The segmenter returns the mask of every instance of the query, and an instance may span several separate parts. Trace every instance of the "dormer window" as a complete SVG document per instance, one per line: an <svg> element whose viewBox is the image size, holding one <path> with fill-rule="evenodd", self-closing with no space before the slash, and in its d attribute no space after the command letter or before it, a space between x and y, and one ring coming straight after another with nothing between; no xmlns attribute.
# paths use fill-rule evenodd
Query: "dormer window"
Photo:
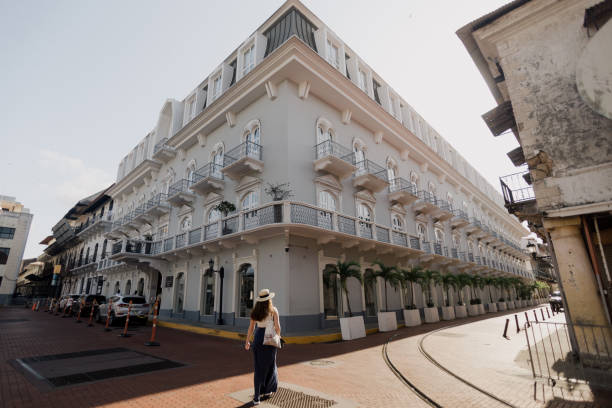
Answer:
<svg viewBox="0 0 612 408"><path fill-rule="evenodd" d="M338 47L329 40L327 42L327 59L329 63L337 69L341 68L340 67L339 55L339 51Z"/></svg>
<svg viewBox="0 0 612 408"><path fill-rule="evenodd" d="M243 52L243 71L242 75L244 76L245 75L253 69L255 65L255 48L254 44L247 49Z"/></svg>
<svg viewBox="0 0 612 408"><path fill-rule="evenodd" d="M367 93L367 74L361 69L359 69L358 79L359 81L359 86L363 91Z"/></svg>
<svg viewBox="0 0 612 408"><path fill-rule="evenodd" d="M221 74L219 74L213 81L213 100L215 100L221 95L222 91L222 81Z"/></svg>
<svg viewBox="0 0 612 408"><path fill-rule="evenodd" d="M196 99L195 95L194 95L186 101L185 106L185 113L184 122L185 124L190 121L194 116L195 118L196 110Z"/></svg>

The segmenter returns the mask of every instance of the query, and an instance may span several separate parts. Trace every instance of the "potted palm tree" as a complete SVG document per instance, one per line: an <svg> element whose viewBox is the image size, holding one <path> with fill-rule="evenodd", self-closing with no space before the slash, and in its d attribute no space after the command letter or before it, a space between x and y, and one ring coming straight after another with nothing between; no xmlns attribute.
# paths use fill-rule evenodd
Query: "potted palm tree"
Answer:
<svg viewBox="0 0 612 408"><path fill-rule="evenodd" d="M501 296L500 297L497 304L497 309L500 311L506 311L507 307L504 296L504 290L508 283L507 282L507 278L505 277L498 277L496 278L495 279L495 287L499 288Z"/></svg>
<svg viewBox="0 0 612 408"><path fill-rule="evenodd" d="M481 313L478 306L479 300L476 295L475 290L478 284L479 277L476 275L469 275L469 285L471 296L470 303L468 306L468 316L475 316Z"/></svg>
<svg viewBox="0 0 612 408"><path fill-rule="evenodd" d="M410 295L407 299L405 296L405 309L403 310L404 320L405 327L419 326L421 322L420 314L414 301L414 284L420 282L422 278L422 268L417 266L410 269L403 269L398 272L405 291L407 291Z"/></svg>
<svg viewBox="0 0 612 408"><path fill-rule="evenodd" d="M424 309L425 323L431 323L439 321L439 316L438 309L434 303L432 294L433 290L432 286L439 282L440 276L439 272L437 271L427 269L423 273L421 281L421 286L425 294L426 298L426 306Z"/></svg>
<svg viewBox="0 0 612 408"><path fill-rule="evenodd" d="M395 330L397 329L397 316L395 311L389 311L388 304L387 287L388 283L392 288L397 288L401 280L398 270L395 266L388 266L380 261L374 261L373 264L378 266L379 270L380 271L373 273L376 278L380 277L384 282L385 312L378 311L377 315L378 319L379 331L383 332Z"/></svg>
<svg viewBox="0 0 612 408"><path fill-rule="evenodd" d="M487 312L489 313L493 313L497 312L497 305L493 300L492 292L491 291L491 287L494 286L495 282L495 278L491 277L485 277L484 279L483 277L483 282L487 289L488 299L487 308Z"/></svg>
<svg viewBox="0 0 612 408"><path fill-rule="evenodd" d="M477 277L476 282L476 286L479 290L479 296L484 296L483 295L483 289L485 288L486 284L484 277L480 276L475 276ZM479 310L479 314L484 314L486 313L483 301L480 297L478 297L478 301L477 305Z"/></svg>
<svg viewBox="0 0 612 408"><path fill-rule="evenodd" d="M506 302L508 310L515 309L514 297L512 293L512 289L515 287L517 278L515 278L509 277L511 278L506 278L506 287L505 285L506 293Z"/></svg>
<svg viewBox="0 0 612 408"><path fill-rule="evenodd" d="M463 318L467 317L467 309L466 304L464 298L464 288L468 287L471 283L471 276L466 273L461 273L456 276L456 288L458 295L459 299L458 303L455 307L455 314L457 318Z"/></svg>
<svg viewBox="0 0 612 408"><path fill-rule="evenodd" d="M361 286L363 283L360 264L354 261L343 262L339 261L334 265L328 266L323 277L328 283L330 279L337 277L339 278L342 292L346 300L349 317L340 317L340 325L343 340L349 340L366 337L364 320L362 315L357 316L353 316L347 284L347 280L351 278L356 279Z"/></svg>
<svg viewBox="0 0 612 408"><path fill-rule="evenodd" d="M451 288L456 288L457 283L457 279L455 275L451 273L445 273L447 274L441 275L440 280L443 286L444 292L446 294L446 298L444 306L442 308L442 320L451 320L455 319L455 314L454 307L451 301Z"/></svg>

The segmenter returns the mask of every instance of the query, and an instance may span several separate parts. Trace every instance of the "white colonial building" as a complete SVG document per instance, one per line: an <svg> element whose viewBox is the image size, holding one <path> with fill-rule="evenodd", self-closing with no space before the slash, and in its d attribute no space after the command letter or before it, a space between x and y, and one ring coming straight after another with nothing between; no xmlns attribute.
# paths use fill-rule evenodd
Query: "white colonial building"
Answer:
<svg viewBox="0 0 612 408"><path fill-rule="evenodd" d="M81 260L81 248L90 248L90 258L72 272L84 271L72 284L87 285L87 279L102 276L102 294L140 292L149 298L161 293L161 319L181 319L199 324L214 324L220 316L227 327L246 327L255 292L262 288L272 288L286 332L308 331L338 325L338 317L346 313L346 301L336 285L323 282L324 267L341 259L359 261L363 274L370 274L375 260L403 267L416 265L447 272L467 272L530 278L525 266L526 257L518 242L528 231L504 209L502 196L338 36L298 1L289 0L181 100L168 99L163 105L156 125L119 164L116 183L105 193L114 200L113 222L89 236L75 252ZM361 288L356 280L348 285L352 310L372 322L385 302L383 282L373 282ZM265 192L267 184L290 183L292 196L278 202ZM387 288L389 309L400 311L406 301L398 290ZM91 258L92 244L103 245L105 238L111 255L104 259ZM225 215L215 208L222 200L234 204L236 210ZM441 292L434 297L440 306ZM416 305L423 306L419 295Z"/></svg>

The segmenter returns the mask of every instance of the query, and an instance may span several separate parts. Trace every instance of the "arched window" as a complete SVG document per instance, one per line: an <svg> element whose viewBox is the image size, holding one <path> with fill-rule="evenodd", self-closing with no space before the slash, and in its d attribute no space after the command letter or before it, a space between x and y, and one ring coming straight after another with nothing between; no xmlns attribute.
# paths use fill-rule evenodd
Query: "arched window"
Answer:
<svg viewBox="0 0 612 408"><path fill-rule="evenodd" d="M223 168L224 163L224 153L223 146L219 145L215 150L212 155L211 164L212 168L211 169L211 173L214 177L218 178L222 177L221 169Z"/></svg>
<svg viewBox="0 0 612 408"><path fill-rule="evenodd" d="M79 255L78 265L76 266L81 266L83 261L83 256L84 248L83 246L80 250Z"/></svg>
<svg viewBox="0 0 612 408"><path fill-rule="evenodd" d="M474 250L474 245L472 241L468 241L468 250L470 254L473 254Z"/></svg>
<svg viewBox="0 0 612 408"><path fill-rule="evenodd" d="M174 313L182 313L184 310L184 306L185 284L185 280L184 273L180 272L176 277L175 286L175 290Z"/></svg>
<svg viewBox="0 0 612 408"><path fill-rule="evenodd" d="M144 294L144 278L140 278L137 285L137 295L139 296L143 296Z"/></svg>
<svg viewBox="0 0 612 408"><path fill-rule="evenodd" d="M447 198L446 198L448 203L450 207L450 209L454 209L454 200L452 195L449 191L447 194Z"/></svg>
<svg viewBox="0 0 612 408"><path fill-rule="evenodd" d="M375 317L377 314L377 280L373 270L371 269L366 269L364 276L364 289L366 312L366 317Z"/></svg>
<svg viewBox="0 0 612 408"><path fill-rule="evenodd" d="M358 175L362 174L365 170L366 169L365 156L364 148L362 143L356 140L353 144L353 149L355 158L355 162L357 167L356 175Z"/></svg>
<svg viewBox="0 0 612 408"><path fill-rule="evenodd" d="M120 294L120 283L121 282L117 281L114 288L114 294Z"/></svg>
<svg viewBox="0 0 612 408"><path fill-rule="evenodd" d="M319 206L327 210L332 211L336 211L336 200L333 194L332 194L328 191L323 190L319 192Z"/></svg>
<svg viewBox="0 0 612 408"><path fill-rule="evenodd" d="M202 276L201 301L201 314L206 315L210 315L214 314L214 306L215 284L215 280L213 274L206 273Z"/></svg>
<svg viewBox="0 0 612 408"><path fill-rule="evenodd" d="M414 172L411 172L410 181L412 188L414 192L418 191L418 187L419 179L418 174Z"/></svg>
<svg viewBox="0 0 612 408"><path fill-rule="evenodd" d="M436 196L436 188L433 182L429 182L428 186L428 190L430 194L434 197Z"/></svg>
<svg viewBox="0 0 612 408"><path fill-rule="evenodd" d="M333 130L322 123L317 126L317 144L320 144L329 141L333 141Z"/></svg>
<svg viewBox="0 0 612 408"><path fill-rule="evenodd" d="M86 253L85 260L85 264L89 264L90 258L90 247L88 247Z"/></svg>
<svg viewBox="0 0 612 408"><path fill-rule="evenodd" d="M418 223L417 226L417 235L418 235L421 242L426 242L427 240L427 230L424 224Z"/></svg>
<svg viewBox="0 0 612 408"><path fill-rule="evenodd" d="M191 216L187 216L183 218L180 224L180 227L181 231L187 231L191 228L192 222Z"/></svg>
<svg viewBox="0 0 612 408"><path fill-rule="evenodd" d="M126 283L125 288L124 295L127 296L131 294L131 280L128 280Z"/></svg>
<svg viewBox="0 0 612 408"><path fill-rule="evenodd" d="M444 246L445 236L444 232L440 229L436 228L434 231L435 233L436 242Z"/></svg>
<svg viewBox="0 0 612 408"><path fill-rule="evenodd" d="M238 271L239 297L238 295L239 303L239 317L249 317L253 305L254 295L254 270L251 264L242 264Z"/></svg>
<svg viewBox="0 0 612 408"><path fill-rule="evenodd" d="M395 214L392 217L392 226L393 230L399 231L403 231L404 229L404 225L403 221L400 216L399 216Z"/></svg>
<svg viewBox="0 0 612 408"><path fill-rule="evenodd" d="M93 255L92 262L96 262L97 258L98 248L99 244L97 243L96 242L94 249Z"/></svg>
<svg viewBox="0 0 612 408"><path fill-rule="evenodd" d="M215 208L213 208L209 211L207 219L207 224L211 224L217 221L221 218L221 212Z"/></svg>
<svg viewBox="0 0 612 408"><path fill-rule="evenodd" d="M452 238L453 242L453 246L455 249L459 249L460 247L460 238L458 234L453 234Z"/></svg>
<svg viewBox="0 0 612 408"><path fill-rule="evenodd" d="M396 180L398 172L396 163L392 160L388 160L387 163L387 180L389 181L390 185L391 191L393 191L393 188L396 186L397 182Z"/></svg>
<svg viewBox="0 0 612 408"><path fill-rule="evenodd" d="M244 229L252 228L259 225L258 211L253 209L259 206L259 191L251 191L245 195L242 201L241 205L243 211L247 211L244 215Z"/></svg>
<svg viewBox="0 0 612 408"><path fill-rule="evenodd" d="M261 151L260 132L260 128L258 123L251 128L245 131L244 138L246 144L245 149L246 155L252 157L259 159Z"/></svg>
<svg viewBox="0 0 612 408"><path fill-rule="evenodd" d="M338 281L338 277L336 274L330 275L328 272L333 265L327 264L323 272L323 286L324 290L323 294L324 308L324 315L326 319L335 319L340 317L340 300L341 298L340 285Z"/></svg>
<svg viewBox="0 0 612 408"><path fill-rule="evenodd" d="M105 259L106 257L106 253L108 241L106 238L103 243L102 250L101 259Z"/></svg>
<svg viewBox="0 0 612 408"><path fill-rule="evenodd" d="M364 221L371 222L372 220L370 208L366 205L362 203L359 203L357 208L358 210L357 214L358 218Z"/></svg>

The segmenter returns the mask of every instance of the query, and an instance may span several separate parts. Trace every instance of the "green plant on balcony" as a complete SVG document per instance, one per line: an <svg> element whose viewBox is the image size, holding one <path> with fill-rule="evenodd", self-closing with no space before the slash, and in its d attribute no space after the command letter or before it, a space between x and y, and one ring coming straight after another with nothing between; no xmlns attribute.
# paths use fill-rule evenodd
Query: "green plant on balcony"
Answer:
<svg viewBox="0 0 612 408"><path fill-rule="evenodd" d="M272 201L282 201L287 199L293 197L293 195L289 181L285 183L276 183L274 184L268 183L264 190L265 193L271 197Z"/></svg>
<svg viewBox="0 0 612 408"><path fill-rule="evenodd" d="M328 265L323 276L325 287L331 287L331 279L337 276L340 281L341 288L346 297L349 317L353 316L350 304L350 299L347 286L347 281L350 277L356 279L361 286L363 283L363 279L360 271L361 267L359 263L355 261L341 262L343 261L337 261L336 265Z"/></svg>
<svg viewBox="0 0 612 408"><path fill-rule="evenodd" d="M408 289L410 294L410 301L406 303L405 308L411 310L417 308L414 299L414 284L421 282L422 278L422 269L420 266L416 266L409 269L402 269L399 271L399 275L402 285L404 289Z"/></svg>
<svg viewBox="0 0 612 408"><path fill-rule="evenodd" d="M224 217L227 217L229 213L233 213L236 209L235 205L233 203L223 200L225 201L222 201L216 206L213 208L223 214Z"/></svg>

